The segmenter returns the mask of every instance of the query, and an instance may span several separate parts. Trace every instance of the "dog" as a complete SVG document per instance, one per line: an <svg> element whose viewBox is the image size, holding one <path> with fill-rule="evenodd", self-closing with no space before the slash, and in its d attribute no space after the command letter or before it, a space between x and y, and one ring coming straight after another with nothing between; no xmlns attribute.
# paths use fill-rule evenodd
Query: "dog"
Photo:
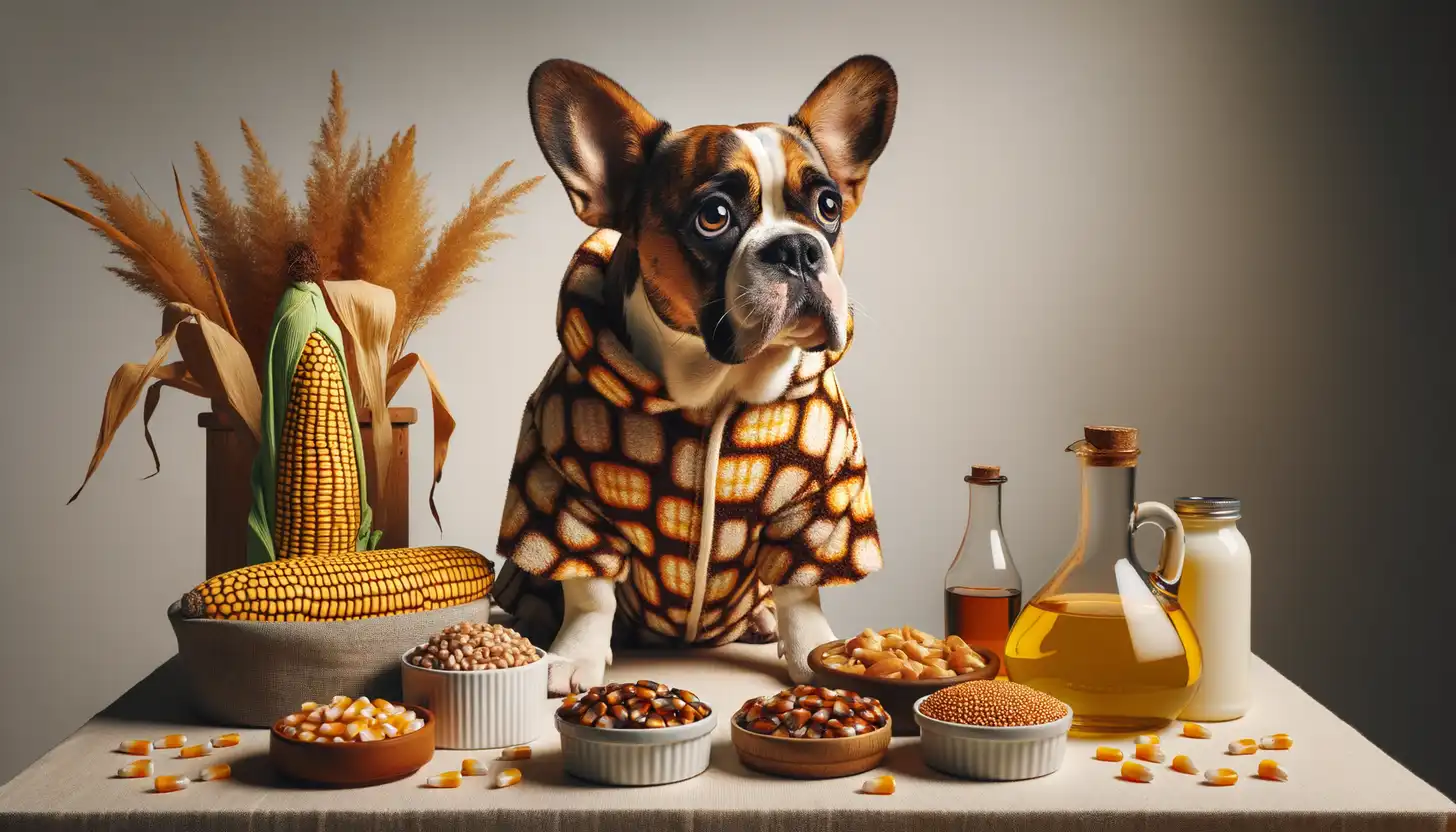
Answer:
<svg viewBox="0 0 1456 832"><path fill-rule="evenodd" d="M532 641L551 645L550 692L557 697L602 683L614 644L702 646L775 641L795 684L809 681L808 651L834 637L820 606L819 587L852 583L880 569L882 559L864 457L854 419L832 369L853 340L853 320L842 274L845 225L863 202L868 172L888 143L897 106L897 80L887 61L860 55L830 71L786 124L708 125L674 131L610 78L584 65L561 59L544 62L532 74L527 97L536 140L580 219L596 230L575 253L563 281L556 319L563 350L526 404L496 549L505 560L493 595Z"/></svg>

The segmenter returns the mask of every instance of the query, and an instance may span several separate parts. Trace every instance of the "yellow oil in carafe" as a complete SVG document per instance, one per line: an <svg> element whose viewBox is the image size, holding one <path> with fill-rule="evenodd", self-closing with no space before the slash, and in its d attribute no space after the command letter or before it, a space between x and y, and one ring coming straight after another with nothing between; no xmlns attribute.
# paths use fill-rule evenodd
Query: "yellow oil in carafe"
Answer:
<svg viewBox="0 0 1456 832"><path fill-rule="evenodd" d="M1076 593L1037 599L1025 609L1005 650L1010 677L1066 702L1073 711L1072 732L1083 735L1121 735L1155 731L1168 725L1191 699L1201 674L1201 655L1186 614L1173 603L1160 604L1167 617L1136 614L1129 618L1121 596L1111 593Z"/></svg>

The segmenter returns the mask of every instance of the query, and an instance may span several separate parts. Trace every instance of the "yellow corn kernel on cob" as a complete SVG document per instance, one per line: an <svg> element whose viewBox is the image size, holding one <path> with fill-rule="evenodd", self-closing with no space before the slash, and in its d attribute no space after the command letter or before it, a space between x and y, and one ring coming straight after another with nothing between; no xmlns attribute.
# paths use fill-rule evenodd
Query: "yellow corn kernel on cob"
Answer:
<svg viewBox="0 0 1456 832"><path fill-rule="evenodd" d="M209 755L213 750L209 742L197 745L188 746L181 749L178 756L183 759L196 758Z"/></svg>
<svg viewBox="0 0 1456 832"><path fill-rule="evenodd" d="M210 745L214 748L219 748L232 747L238 745L242 739L238 733L228 733L214 738L210 741Z"/></svg>
<svg viewBox="0 0 1456 832"><path fill-rule="evenodd" d="M893 775L882 775L865 781L862 787L863 794L880 795L892 795L895 791L895 779Z"/></svg>
<svg viewBox="0 0 1456 832"><path fill-rule="evenodd" d="M1230 768L1217 768L1206 771L1204 776L1205 782L1213 786L1231 786L1238 782L1238 775L1236 771Z"/></svg>
<svg viewBox="0 0 1456 832"><path fill-rule="evenodd" d="M1212 734L1210 730L1201 724L1192 722L1184 722L1182 730L1182 735L1189 738L1204 739L1211 738Z"/></svg>
<svg viewBox="0 0 1456 832"><path fill-rule="evenodd" d="M308 335L294 371L276 456L275 511L273 534L278 559L356 552L361 521L361 492L353 422L349 412L343 362L323 334L316 331Z"/></svg>
<svg viewBox="0 0 1456 832"><path fill-rule="evenodd" d="M1138 735L1135 741L1135 744L1140 745L1156 745L1160 744L1160 737L1157 735Z"/></svg>
<svg viewBox="0 0 1456 832"><path fill-rule="evenodd" d="M1124 756L1123 751L1115 747L1099 746L1095 752L1095 759L1099 761L1112 762L1119 762L1123 760Z"/></svg>
<svg viewBox="0 0 1456 832"><path fill-rule="evenodd" d="M214 576L187 593L181 600L181 613L188 618L273 621L325 621L389 616L457 605L484 598L491 586L495 568L485 557L468 549L441 546L359 552L277 560L256 564ZM348 699L327 706L328 721L338 721L353 701Z"/></svg>
<svg viewBox="0 0 1456 832"><path fill-rule="evenodd" d="M460 771L448 771L428 778L426 784L429 788L458 788L462 782L462 777Z"/></svg>
<svg viewBox="0 0 1456 832"><path fill-rule="evenodd" d="M122 767L118 770L117 777L125 779L150 777L153 773L153 762L149 759L143 759L134 761Z"/></svg>
<svg viewBox="0 0 1456 832"><path fill-rule="evenodd" d="M1288 781L1289 777L1287 771L1276 761L1272 759L1264 759L1259 762L1257 770L1257 776L1262 779L1283 782Z"/></svg>
<svg viewBox="0 0 1456 832"><path fill-rule="evenodd" d="M501 759L509 761L531 759L532 753L530 746L517 746L505 749L501 753Z"/></svg>
<svg viewBox="0 0 1456 832"><path fill-rule="evenodd" d="M154 779L154 791L157 793L168 793L182 790L186 788L190 785L190 779L184 776L163 775Z"/></svg>
<svg viewBox="0 0 1456 832"><path fill-rule="evenodd" d="M1188 755L1176 755L1169 766L1175 771L1186 774L1194 775L1198 774L1199 770Z"/></svg>
<svg viewBox="0 0 1456 832"><path fill-rule="evenodd" d="M1164 752L1158 744L1137 744L1135 747L1135 757L1140 760L1155 763L1163 763L1166 757Z"/></svg>
<svg viewBox="0 0 1456 832"><path fill-rule="evenodd" d="M122 753L139 756L145 756L151 753L152 749L152 745L150 741L136 740L130 740L121 742L118 749Z"/></svg>
<svg viewBox="0 0 1456 832"><path fill-rule="evenodd" d="M489 774L489 764L474 758L467 758L462 761L461 768L462 775L467 776L481 776Z"/></svg>
<svg viewBox="0 0 1456 832"><path fill-rule="evenodd" d="M1121 778L1128 781L1143 783L1151 782L1154 776L1152 770L1145 766L1132 760L1124 761L1120 773Z"/></svg>
<svg viewBox="0 0 1456 832"><path fill-rule="evenodd" d="M1261 738L1259 742L1259 748L1266 750L1287 750L1292 748L1293 742L1291 737L1285 733L1279 733Z"/></svg>
<svg viewBox="0 0 1456 832"><path fill-rule="evenodd" d="M1244 738L1233 741L1229 744L1227 753L1230 755L1239 756L1252 755L1258 750L1258 746L1254 739Z"/></svg>
<svg viewBox="0 0 1456 832"><path fill-rule="evenodd" d="M171 734L158 739L153 742L154 749L169 749L180 748L186 745L187 739L186 734Z"/></svg>
<svg viewBox="0 0 1456 832"><path fill-rule="evenodd" d="M513 768L506 768L496 775L494 783L495 787L499 789L515 785L521 781L522 775L519 769Z"/></svg>
<svg viewBox="0 0 1456 832"><path fill-rule="evenodd" d="M209 781L226 779L230 779L232 774L230 765L223 763L206 767L202 770L200 778L203 781Z"/></svg>

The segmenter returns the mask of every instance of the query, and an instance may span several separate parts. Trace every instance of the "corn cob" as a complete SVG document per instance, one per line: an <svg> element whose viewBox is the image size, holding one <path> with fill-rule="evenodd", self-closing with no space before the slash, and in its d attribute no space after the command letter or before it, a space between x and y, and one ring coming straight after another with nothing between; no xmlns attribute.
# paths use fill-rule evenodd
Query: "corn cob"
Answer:
<svg viewBox="0 0 1456 832"><path fill-rule="evenodd" d="M285 559L252 565L215 576L188 592L180 601L183 617L259 621L325 621L387 616L458 605L485 597L495 574L491 562L477 552L455 547L422 547Z"/></svg>

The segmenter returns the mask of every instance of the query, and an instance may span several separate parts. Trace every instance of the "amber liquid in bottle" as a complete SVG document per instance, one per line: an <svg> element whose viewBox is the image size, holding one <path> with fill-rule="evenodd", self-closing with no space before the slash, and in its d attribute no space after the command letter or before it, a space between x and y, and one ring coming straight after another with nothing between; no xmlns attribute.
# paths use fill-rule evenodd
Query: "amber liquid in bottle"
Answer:
<svg viewBox="0 0 1456 832"><path fill-rule="evenodd" d="M1005 645L1008 634L1020 611L1021 593L1020 589L1004 589L955 586L947 588L944 594L946 635L958 635L968 643L994 651L1001 661L1002 673L1005 667Z"/></svg>

